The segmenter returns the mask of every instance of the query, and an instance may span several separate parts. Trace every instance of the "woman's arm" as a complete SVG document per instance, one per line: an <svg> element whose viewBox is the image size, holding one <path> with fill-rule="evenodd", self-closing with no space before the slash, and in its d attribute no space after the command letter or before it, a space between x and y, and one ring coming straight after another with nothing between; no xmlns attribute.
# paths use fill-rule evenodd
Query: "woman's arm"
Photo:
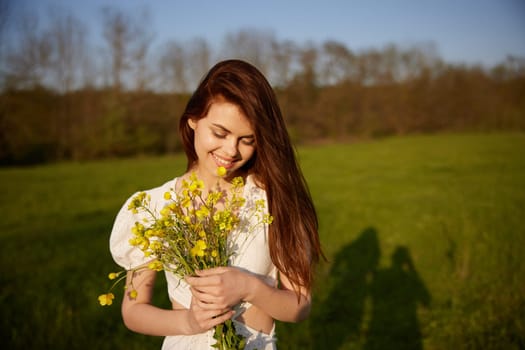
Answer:
<svg viewBox="0 0 525 350"><path fill-rule="evenodd" d="M131 330L139 333L156 336L179 335L190 335L204 332L232 317L234 312L229 308L212 308L202 309L192 297L191 309L173 310L168 310L159 308L151 304L152 300L153 288L157 272L149 269L142 269L138 271L130 271L127 276L125 293L122 304L122 314L125 325ZM136 298L132 298L130 294L132 290L136 290L137 294Z"/></svg>
<svg viewBox="0 0 525 350"><path fill-rule="evenodd" d="M242 301L250 302L276 320L287 322L298 322L304 320L309 314L311 306L310 292L303 288L299 289L301 296L299 300L287 277L280 274L281 288L277 288L270 286L257 276L240 270L234 267L220 267L197 272L198 277L187 277L186 281L192 286L191 290L198 306L203 309L212 308L227 308L232 307Z"/></svg>

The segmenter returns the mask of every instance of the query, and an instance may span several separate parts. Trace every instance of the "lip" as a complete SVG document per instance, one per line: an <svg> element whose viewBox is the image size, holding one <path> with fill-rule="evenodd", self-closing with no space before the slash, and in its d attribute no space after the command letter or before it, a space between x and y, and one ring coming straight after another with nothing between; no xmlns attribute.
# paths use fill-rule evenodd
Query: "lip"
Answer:
<svg viewBox="0 0 525 350"><path fill-rule="evenodd" d="M211 154L217 165L217 166L221 166L227 169L231 169L234 165L235 160L221 157L213 153Z"/></svg>

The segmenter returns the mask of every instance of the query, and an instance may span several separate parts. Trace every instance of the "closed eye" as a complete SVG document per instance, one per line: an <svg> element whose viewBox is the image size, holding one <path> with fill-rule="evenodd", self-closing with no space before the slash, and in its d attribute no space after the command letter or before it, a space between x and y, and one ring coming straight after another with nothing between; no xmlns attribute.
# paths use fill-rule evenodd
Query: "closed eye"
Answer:
<svg viewBox="0 0 525 350"><path fill-rule="evenodd" d="M219 139L223 139L227 138L229 134L232 134L229 130L218 124L212 124L211 131L213 136ZM250 134L251 135L247 135L239 137L240 142L241 142L245 145L250 146L254 146L255 142L255 140L254 136Z"/></svg>
<svg viewBox="0 0 525 350"><path fill-rule="evenodd" d="M226 133L222 133L214 131L212 131L212 134L216 137L220 139L222 139L226 138L227 134Z"/></svg>
<svg viewBox="0 0 525 350"><path fill-rule="evenodd" d="M241 142L246 145L249 146L253 146L255 143L255 141L253 137L248 137L250 138L244 138L240 139L242 140Z"/></svg>

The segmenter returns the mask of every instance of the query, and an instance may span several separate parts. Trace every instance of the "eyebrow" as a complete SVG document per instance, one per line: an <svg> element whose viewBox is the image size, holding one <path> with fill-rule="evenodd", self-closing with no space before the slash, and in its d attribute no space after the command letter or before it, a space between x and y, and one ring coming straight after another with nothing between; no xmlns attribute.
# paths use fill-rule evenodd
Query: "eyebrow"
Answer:
<svg viewBox="0 0 525 350"><path fill-rule="evenodd" d="M223 131L229 133L231 133L232 132L220 124L212 123L211 125L222 130ZM238 137L241 138L249 138L253 139L255 138L253 134L249 134L251 135L245 135Z"/></svg>

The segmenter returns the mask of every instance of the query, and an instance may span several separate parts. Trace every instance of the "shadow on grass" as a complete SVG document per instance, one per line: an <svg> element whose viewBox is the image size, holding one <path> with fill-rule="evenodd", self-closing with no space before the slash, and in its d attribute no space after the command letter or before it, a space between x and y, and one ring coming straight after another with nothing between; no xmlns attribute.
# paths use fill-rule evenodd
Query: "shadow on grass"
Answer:
<svg viewBox="0 0 525 350"><path fill-rule="evenodd" d="M344 247L335 257L330 273L328 282L329 293L311 316L311 328L310 333L314 349L333 349L344 348L373 350L374 349L422 349L422 339L416 312L418 304L428 305L430 301L430 294L419 277L408 249L403 246L397 246L391 257L390 267L378 268L381 255L377 231L373 228L366 228L357 239Z"/></svg>

